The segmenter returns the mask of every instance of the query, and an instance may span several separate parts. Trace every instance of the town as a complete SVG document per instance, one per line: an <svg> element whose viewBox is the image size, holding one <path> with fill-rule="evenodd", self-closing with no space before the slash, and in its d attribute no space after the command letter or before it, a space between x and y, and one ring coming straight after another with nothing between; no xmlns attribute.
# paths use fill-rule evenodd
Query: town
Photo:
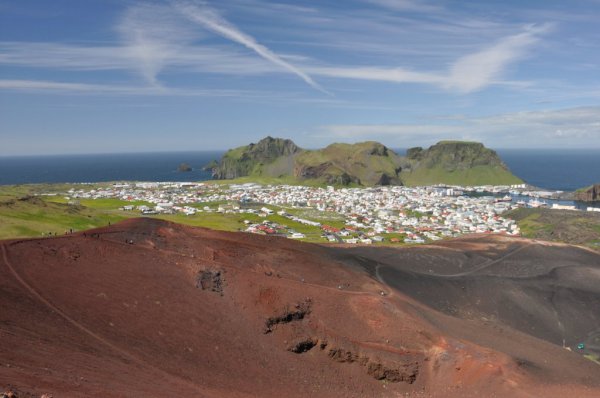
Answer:
<svg viewBox="0 0 600 398"><path fill-rule="evenodd" d="M317 231L319 238L333 243L368 244L383 242L416 244L474 233L497 233L511 235L520 235L519 227L514 221L501 215L515 207L548 205L536 198L528 202L514 200L510 194L528 195L527 186L479 187L434 186L423 187L381 186L369 188L354 188L316 187L289 185L264 185L252 183L226 185L212 182L184 183L164 182L134 182L112 184L87 190L84 183L81 189L71 188L66 194L66 199L72 202L81 199L115 199L132 203L121 206L122 211L137 211L146 216L161 214L181 214L187 217L202 217L202 213L235 214L240 218L239 230L253 233L284 236L294 239L305 239L307 231ZM554 208L564 208L569 206L553 204Z"/></svg>

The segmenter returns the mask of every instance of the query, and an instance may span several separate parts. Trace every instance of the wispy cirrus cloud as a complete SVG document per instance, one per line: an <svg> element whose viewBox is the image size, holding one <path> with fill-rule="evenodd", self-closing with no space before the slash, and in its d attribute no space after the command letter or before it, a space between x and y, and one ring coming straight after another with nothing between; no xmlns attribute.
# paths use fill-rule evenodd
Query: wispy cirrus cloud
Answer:
<svg viewBox="0 0 600 398"><path fill-rule="evenodd" d="M51 81L29 80L0 80L0 89L11 90L46 90L85 91L95 89L106 89L106 86L81 83L59 82Z"/></svg>
<svg viewBox="0 0 600 398"><path fill-rule="evenodd" d="M509 113L480 117L470 117L466 116L431 119L424 123L345 125L326 125L313 135L318 138L361 140L381 140L392 146L403 147L433 143L445 139L459 139L480 141L490 146L503 147L542 147L557 148L581 145L584 141L589 148L600 147L600 106L570 108Z"/></svg>
<svg viewBox="0 0 600 398"><path fill-rule="evenodd" d="M122 54L134 60L139 71L146 81L153 85L158 85L157 75L177 54L183 48L200 35L189 28L173 11L171 7L153 4L137 4L127 9L117 25L117 30L123 41Z"/></svg>
<svg viewBox="0 0 600 398"><path fill-rule="evenodd" d="M469 92L478 90L492 83L501 77L506 68L510 65L521 59L526 55L528 50L540 40L540 36L547 32L551 29L551 25L544 25L540 26L528 26L523 32L503 38L495 44L478 52L461 57L451 66L445 86L448 88L454 88L462 92Z"/></svg>
<svg viewBox="0 0 600 398"><path fill-rule="evenodd" d="M503 38L493 45L476 52L461 57L452 63L448 71L442 72L424 72L401 68L359 67L319 67L307 69L312 73L331 77L406 83L431 84L450 90L466 93L476 91L498 82L506 68L526 55L526 51L539 41L541 35L550 30L550 25L527 26L523 32Z"/></svg>
<svg viewBox="0 0 600 398"><path fill-rule="evenodd" d="M267 98L275 96L275 93L244 90L210 89L182 88L165 87L158 85L145 85L139 86L116 84L107 84L79 83L59 81L35 80L20 80L0 79L0 91L31 92L43 93L46 92L70 94L99 95L156 96L183 96L226 97L238 97Z"/></svg>
<svg viewBox="0 0 600 398"><path fill-rule="evenodd" d="M172 3L183 15L207 29L223 37L245 46L250 49L263 58L291 72L299 77L312 87L320 91L328 93L307 74L297 67L285 60L280 56L265 46L259 43L256 39L240 30L222 17L213 9L209 7L204 3L198 3L180 0L177 0Z"/></svg>
<svg viewBox="0 0 600 398"><path fill-rule="evenodd" d="M79 44L0 42L0 65L15 65L36 68L49 68L90 71L113 70L135 71L150 86L162 86L158 75L177 72L208 73L247 76L292 73L317 90L327 92L311 76L332 78L435 86L444 90L463 94L472 93L493 85L521 88L525 82L503 80L507 70L525 57L552 27L548 25L526 26L516 33L505 35L490 45L478 40L476 50L469 33L480 28L483 22L475 24L475 28L462 26L452 28L452 35L467 36L465 44L453 37L454 45L441 59L432 58L430 52L440 53L440 47L434 43L434 48L424 49L417 44L402 43L404 65L390 66L389 60L375 59L370 66L367 61L359 66L353 66L350 61L342 63L340 58L330 62L296 54L277 54L228 21L205 3L186 0L173 0L167 4L135 4L127 8L117 22L116 29L120 42L107 45L88 45ZM378 35L403 35L392 26L394 21L378 15L362 22L354 15L340 20L343 29L341 33L346 34L347 25L368 24L361 27L361 31L369 32L373 29L384 29ZM206 34L198 29L198 24L206 30L252 50L257 56L230 45L216 45L205 41ZM397 8L415 7L422 2L388 0ZM330 38L339 36L331 26L324 26L324 43ZM356 49L351 46L340 50L347 53L359 52L364 45L352 43ZM269 5L271 12L282 13L279 7ZM426 35L428 44L437 42ZM435 68L444 64L448 65L446 69ZM318 11L311 9L311 14ZM433 32L420 33L429 35Z"/></svg>
<svg viewBox="0 0 600 398"><path fill-rule="evenodd" d="M131 85L109 84L79 83L59 81L38 80L0 79L0 91L14 92L47 93L71 95L111 96L121 96L186 97L234 98L241 100L250 100L254 103L261 101L269 103L274 101L278 102L312 104L321 107L352 109L381 109L381 107L365 103L350 102L329 97L325 98L307 97L301 93L259 90L213 89L171 87L148 85Z"/></svg>
<svg viewBox="0 0 600 398"><path fill-rule="evenodd" d="M442 9L440 6L429 4L425 2L417 0L364 0L368 3L380 6L389 9L397 11L405 11L428 12L439 11Z"/></svg>
<svg viewBox="0 0 600 398"><path fill-rule="evenodd" d="M142 60L137 55L141 50L135 46L123 45L91 45L38 42L0 42L0 65L20 66L30 68L49 68L68 71L95 71L118 70L130 71L138 73L147 81L151 82L155 80L159 72L167 68L171 68L181 71L226 74L239 74L252 75L274 73L280 69L260 58L254 57L226 47L188 45L175 52L171 52L169 58ZM141 61L150 65L140 65ZM149 73L142 73L145 69Z"/></svg>

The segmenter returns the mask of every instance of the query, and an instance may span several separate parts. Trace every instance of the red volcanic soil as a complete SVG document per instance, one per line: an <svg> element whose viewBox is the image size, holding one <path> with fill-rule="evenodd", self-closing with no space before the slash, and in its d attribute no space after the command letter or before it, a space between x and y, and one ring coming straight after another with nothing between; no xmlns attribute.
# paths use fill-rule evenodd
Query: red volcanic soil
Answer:
<svg viewBox="0 0 600 398"><path fill-rule="evenodd" d="M416 279L417 271L399 268L392 260L398 252L352 251L263 236L212 231L148 219L133 219L105 228L57 238L0 242L0 388L14 391L20 397L38 397L46 393L55 397L407 397L596 397L600 395L600 366L543 338L519 331L517 326L457 316L437 307L435 301L419 295L397 281L408 275ZM493 272L490 256L501 258L505 248L488 243L485 249L466 241L462 245L475 245L474 255L485 259L453 273ZM439 296L447 287L450 300L459 301L454 288L440 284ZM416 267L414 258L402 262Z"/></svg>

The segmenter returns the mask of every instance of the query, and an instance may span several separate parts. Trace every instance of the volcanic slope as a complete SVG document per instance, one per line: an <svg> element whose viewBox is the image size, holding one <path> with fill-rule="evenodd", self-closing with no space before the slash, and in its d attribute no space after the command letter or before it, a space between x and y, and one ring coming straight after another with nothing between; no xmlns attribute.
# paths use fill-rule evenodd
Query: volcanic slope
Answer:
<svg viewBox="0 0 600 398"><path fill-rule="evenodd" d="M9 388L26 397L50 393L57 397L161 397L165 395L192 397L343 397L462 397L597 396L600 392L600 367L574 353L501 324L446 315L376 280L370 273L386 273L370 253L353 253L344 249L323 247L277 238L193 228L150 219L132 219L104 228L56 238L4 241L0 246L0 388ZM495 263L462 271L490 272Z"/></svg>
<svg viewBox="0 0 600 398"><path fill-rule="evenodd" d="M389 248L374 250L362 248L351 249L352 253L369 259L372 272L382 281L423 303L443 313L465 320L480 320L493 327L509 326L522 332L596 358L600 357L600 253L592 250L561 244L498 236L482 235L447 241L433 245L405 248L400 250ZM575 349L581 343L585 344L583 349ZM462 338L472 338L464 334Z"/></svg>

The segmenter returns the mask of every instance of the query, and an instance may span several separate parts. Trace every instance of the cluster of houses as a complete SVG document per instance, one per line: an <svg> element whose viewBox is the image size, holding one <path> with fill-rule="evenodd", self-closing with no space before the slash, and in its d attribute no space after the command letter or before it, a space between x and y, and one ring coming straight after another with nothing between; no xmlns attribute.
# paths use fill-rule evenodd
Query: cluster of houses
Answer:
<svg viewBox="0 0 600 398"><path fill-rule="evenodd" d="M133 211L137 210L144 214L174 214L179 213L193 216L203 212L233 213L237 214L252 213L264 218L262 223L246 221L245 230L252 233L275 234L301 239L306 236L281 223L270 222L269 217L274 214L300 224L316 228L323 238L331 242L365 244L386 241L394 242L419 243L472 233L502 233L517 236L520 231L515 221L502 217L503 212L518 206L510 200L496 198L492 196L465 196L465 189L444 186L412 187L391 186L367 188L353 188L315 187L284 185L262 185L253 183L225 185L210 183L139 182L108 185L97 189L70 189L67 194L69 199L85 198L89 199L114 198L133 203L123 206L123 210ZM323 220L327 217L311 219L294 215L296 209L313 209L319 214L337 214L343 221L343 226L332 227Z"/></svg>

